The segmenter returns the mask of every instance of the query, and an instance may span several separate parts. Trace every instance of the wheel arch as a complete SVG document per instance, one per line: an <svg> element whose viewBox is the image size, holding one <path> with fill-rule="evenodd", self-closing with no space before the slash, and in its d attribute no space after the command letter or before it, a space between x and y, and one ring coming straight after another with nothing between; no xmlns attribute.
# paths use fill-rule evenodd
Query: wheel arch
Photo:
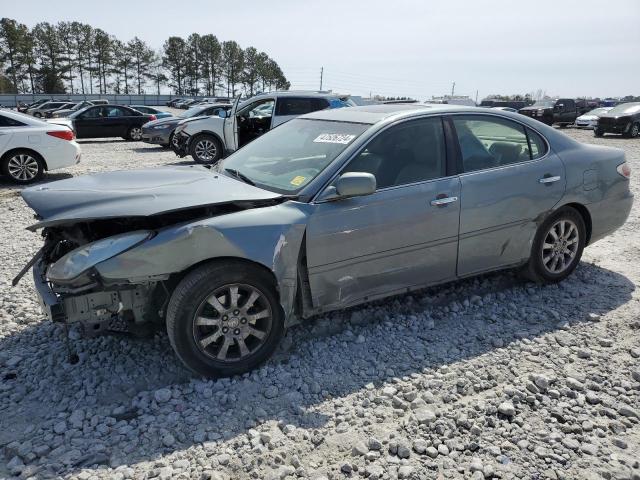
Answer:
<svg viewBox="0 0 640 480"><path fill-rule="evenodd" d="M223 151L225 148L225 144L223 140L219 134L213 131L209 130L202 130L192 135L191 139L193 140L202 135L210 135L217 139L222 147Z"/></svg>
<svg viewBox="0 0 640 480"><path fill-rule="evenodd" d="M568 207L572 208L578 212L581 216L583 220L585 225L586 233L585 246L589 245L591 237L592 231L592 218L590 213L586 206L582 204L575 202L563 204L557 210L564 207Z"/></svg>
<svg viewBox="0 0 640 480"><path fill-rule="evenodd" d="M20 151L24 151L29 153L33 155L39 159L43 164L44 171L48 171L48 166L46 161L43 155L37 151L31 148L25 147L15 147L17 148L12 148L4 153L0 158L0 161L3 161L7 158L12 154Z"/></svg>

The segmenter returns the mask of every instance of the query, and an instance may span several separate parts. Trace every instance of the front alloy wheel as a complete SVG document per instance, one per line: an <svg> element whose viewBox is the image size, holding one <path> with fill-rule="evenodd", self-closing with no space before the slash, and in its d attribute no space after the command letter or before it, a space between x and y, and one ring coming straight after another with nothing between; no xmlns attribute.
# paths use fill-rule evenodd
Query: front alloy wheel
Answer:
<svg viewBox="0 0 640 480"><path fill-rule="evenodd" d="M640 133L640 125L639 123L635 123L631 125L629 132L629 136L632 138L637 138Z"/></svg>
<svg viewBox="0 0 640 480"><path fill-rule="evenodd" d="M222 147L217 139L211 135L201 134L196 137L192 140L191 153L192 157L197 163L206 164L214 164L222 157Z"/></svg>
<svg viewBox="0 0 640 480"><path fill-rule="evenodd" d="M271 275L262 270L240 261L218 261L203 266L186 275L173 292L167 311L167 330L170 341L177 355L188 368L201 375L217 377L241 374L253 369L268 358L276 348L284 332L284 318Z"/></svg>

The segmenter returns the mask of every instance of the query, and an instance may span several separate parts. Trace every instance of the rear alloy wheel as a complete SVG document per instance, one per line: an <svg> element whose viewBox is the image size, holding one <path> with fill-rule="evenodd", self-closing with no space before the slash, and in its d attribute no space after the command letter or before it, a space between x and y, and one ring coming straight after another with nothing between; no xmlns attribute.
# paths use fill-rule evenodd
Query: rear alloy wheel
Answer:
<svg viewBox="0 0 640 480"><path fill-rule="evenodd" d="M531 256L524 273L530 279L538 282L555 283L564 279L573 272L580 260L585 245L586 235L586 230L583 218L575 209L565 206L549 217L539 228L533 243Z"/></svg>
<svg viewBox="0 0 640 480"><path fill-rule="evenodd" d="M211 135L203 134L195 137L191 143L191 156L197 163L206 164L214 164L222 157L222 147L218 139Z"/></svg>
<svg viewBox="0 0 640 480"><path fill-rule="evenodd" d="M176 288L171 298L167 312L167 329L170 341L176 353L185 365L200 375L217 377L241 374L253 369L269 357L277 346L284 332L284 322L281 308L278 302L272 280L265 271L237 262L220 262L201 267L188 274Z"/></svg>
<svg viewBox="0 0 640 480"><path fill-rule="evenodd" d="M640 134L640 124L638 123L633 123L630 128L629 131L629 137L631 138L635 138L639 136Z"/></svg>
<svg viewBox="0 0 640 480"><path fill-rule="evenodd" d="M43 162L32 153L27 151L16 151L3 159L0 167L3 175L9 178L16 183L23 184L27 184L35 181L41 178L44 171Z"/></svg>
<svg viewBox="0 0 640 480"><path fill-rule="evenodd" d="M141 127L131 127L128 132L127 136L129 140L136 141L140 141L142 138L142 131Z"/></svg>

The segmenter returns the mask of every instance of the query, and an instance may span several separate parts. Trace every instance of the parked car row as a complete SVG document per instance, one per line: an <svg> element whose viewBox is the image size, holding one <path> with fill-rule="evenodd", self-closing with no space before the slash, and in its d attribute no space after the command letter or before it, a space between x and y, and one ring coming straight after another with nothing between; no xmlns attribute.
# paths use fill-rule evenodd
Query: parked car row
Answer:
<svg viewBox="0 0 640 480"><path fill-rule="evenodd" d="M351 108L328 108L290 120L315 102L326 107L345 101L340 98L291 92L262 95L237 104L221 116L188 120L180 126L187 139L199 138L210 127L220 148L235 152L211 168L170 167L90 175L23 190L22 197L40 221L29 229L42 231L44 244L32 261L34 285L50 321L81 325L87 332L134 331L154 323L166 327L171 345L182 363L201 376L240 375L262 364L275 350L288 327L315 315L491 271L515 268L532 281L551 284L567 278L578 264L585 247L609 235L626 222L634 199L629 187L630 169L623 150L582 144L532 118L505 111L447 105L375 105Z"/></svg>
<svg viewBox="0 0 640 480"><path fill-rule="evenodd" d="M219 103L228 103L232 100L228 97L212 97L210 98L195 99L191 98L177 98L166 102L166 106L174 108L184 109L188 109L195 106L204 104Z"/></svg>

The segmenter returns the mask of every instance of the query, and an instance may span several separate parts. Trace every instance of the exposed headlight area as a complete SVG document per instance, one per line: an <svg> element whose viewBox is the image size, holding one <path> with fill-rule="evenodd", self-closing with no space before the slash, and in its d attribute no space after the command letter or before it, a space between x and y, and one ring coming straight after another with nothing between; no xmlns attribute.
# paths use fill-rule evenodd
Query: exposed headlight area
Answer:
<svg viewBox="0 0 640 480"><path fill-rule="evenodd" d="M143 230L141 231L130 232L109 237L84 245L66 254L50 266L47 271L47 278L53 282L68 282L78 277L91 268L98 264L130 249L138 245L151 237L154 232Z"/></svg>
<svg viewBox="0 0 640 480"><path fill-rule="evenodd" d="M174 125L170 124L160 124L162 125L158 125L150 127L150 129L155 130L162 130L170 128Z"/></svg>

